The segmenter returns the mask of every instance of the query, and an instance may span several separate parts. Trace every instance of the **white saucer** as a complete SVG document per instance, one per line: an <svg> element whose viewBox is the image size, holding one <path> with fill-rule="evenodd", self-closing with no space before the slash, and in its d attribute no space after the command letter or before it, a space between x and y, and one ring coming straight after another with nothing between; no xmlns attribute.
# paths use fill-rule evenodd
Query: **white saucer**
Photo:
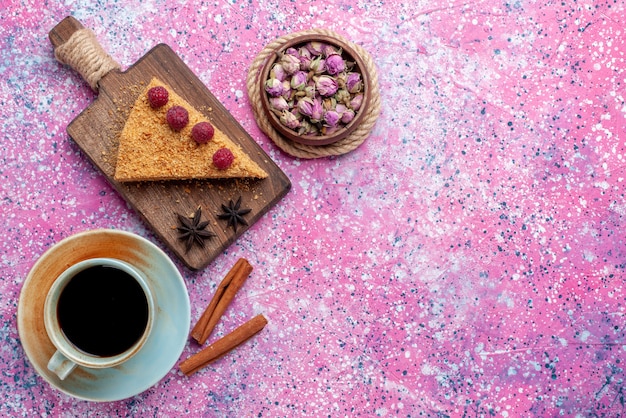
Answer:
<svg viewBox="0 0 626 418"><path fill-rule="evenodd" d="M21 341L27 356L37 372L55 388L77 398L94 401L113 401L127 398L143 392L157 383L174 367L188 340L190 321L190 304L186 286L180 273L170 259L161 249L142 237L123 231L99 229L77 234L62 240L44 253L35 264L25 280L20 294L18 310L18 329ZM55 278L70 265L82 260L97 257L110 257L129 262L144 273L154 290L157 308L154 329L141 351L122 365L107 369L89 369L78 367L66 380L61 380L47 369L47 364L55 349L47 335L43 319L43 308L47 292Z"/></svg>

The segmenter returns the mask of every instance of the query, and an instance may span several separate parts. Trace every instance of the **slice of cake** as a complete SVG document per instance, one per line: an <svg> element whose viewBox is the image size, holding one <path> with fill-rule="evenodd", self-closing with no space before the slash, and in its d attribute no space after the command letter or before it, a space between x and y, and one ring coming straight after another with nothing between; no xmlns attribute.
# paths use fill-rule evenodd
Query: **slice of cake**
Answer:
<svg viewBox="0 0 626 418"><path fill-rule="evenodd" d="M160 80L154 78L136 100L119 138L119 147L114 179L121 182L190 179L231 178L265 178L269 175L261 168L232 140L224 133L210 124L209 120Z"/></svg>

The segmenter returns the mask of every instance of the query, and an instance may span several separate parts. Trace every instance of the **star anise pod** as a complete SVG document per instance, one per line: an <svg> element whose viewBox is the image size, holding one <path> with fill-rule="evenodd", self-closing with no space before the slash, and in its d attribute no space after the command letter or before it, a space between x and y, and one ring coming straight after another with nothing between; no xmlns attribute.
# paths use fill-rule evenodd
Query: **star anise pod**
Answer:
<svg viewBox="0 0 626 418"><path fill-rule="evenodd" d="M236 232L239 224L248 225L247 221L243 217L243 215L247 214L252 210L248 208L241 210L241 195L235 203L230 199L228 206L222 204L221 206L224 213L217 215L221 219L227 219L228 221L227 226L232 226L235 232Z"/></svg>
<svg viewBox="0 0 626 418"><path fill-rule="evenodd" d="M199 206L192 218L178 214L177 213L178 219L181 225L176 228L180 234L179 239L185 240L186 252L188 252L192 247L195 242L201 247L204 248L206 240L216 235L205 229L208 225L209 221L201 221L201 209Z"/></svg>

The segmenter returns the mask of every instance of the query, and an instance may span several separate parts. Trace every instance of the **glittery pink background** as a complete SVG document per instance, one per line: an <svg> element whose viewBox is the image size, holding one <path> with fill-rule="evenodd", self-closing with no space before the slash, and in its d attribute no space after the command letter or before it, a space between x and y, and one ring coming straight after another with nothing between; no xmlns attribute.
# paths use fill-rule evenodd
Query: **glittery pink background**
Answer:
<svg viewBox="0 0 626 418"><path fill-rule="evenodd" d="M622 0L473 2L343 0L325 3L307 0L117 1L44 2L11 0L2 3L0 15L0 54L1 212L5 227L0 249L0 311L3 346L0 355L0 416L227 416L246 417L309 416L469 416L476 417L619 416L625 413L626 322L624 278L626 265L626 127L626 8ZM189 272L176 260L188 286L194 324L223 274L240 257L247 257L256 269L218 327L220 336L259 312L270 320L262 334L189 379L175 369L143 394L122 401L94 404L62 394L37 375L24 354L17 331L16 308L23 280L38 257L55 242L82 230L109 227L133 232L161 244L65 134L66 125L96 97L79 76L56 62L46 33L69 13L94 30L105 49L126 68L161 41L170 45L292 180L292 192L201 273ZM339 158L300 160L281 152L256 126L244 85L250 62L265 45L280 35L314 27L331 28L366 48L379 68L383 112L370 137L359 149ZM182 358L197 350L188 344Z"/></svg>

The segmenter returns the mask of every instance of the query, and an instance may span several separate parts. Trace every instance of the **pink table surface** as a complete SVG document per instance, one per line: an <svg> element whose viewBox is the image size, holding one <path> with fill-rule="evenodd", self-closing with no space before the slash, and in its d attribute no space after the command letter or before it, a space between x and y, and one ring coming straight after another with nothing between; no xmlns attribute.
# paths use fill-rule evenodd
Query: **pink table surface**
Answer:
<svg viewBox="0 0 626 418"><path fill-rule="evenodd" d="M499 416L619 416L625 413L626 317L624 278L626 265L626 102L626 10L623 1L557 1L465 2L344 0L336 2L272 0L65 2L70 5L13 0L2 2L0 17L1 212L5 227L0 248L0 313L3 345L0 354L0 416L86 415L119 416ZM129 231L162 245L65 134L66 125L96 97L78 75L55 61L46 33L69 13L93 29L104 48L126 68L160 41L170 45L290 178L294 186L285 198L204 271L193 273L175 259L189 289L194 324L222 276L239 257L247 257L256 269L217 328L218 337L259 312L270 320L263 333L189 379L174 368L156 386L127 400L95 404L60 393L39 376L26 358L17 332L17 301L25 277L39 256L54 243L79 231L105 227ZM369 139L356 150L342 157L305 160L285 155L256 126L245 88L245 75L253 57L277 36L314 27L332 28L370 51L380 73L382 114ZM181 359L198 349L188 343Z"/></svg>

